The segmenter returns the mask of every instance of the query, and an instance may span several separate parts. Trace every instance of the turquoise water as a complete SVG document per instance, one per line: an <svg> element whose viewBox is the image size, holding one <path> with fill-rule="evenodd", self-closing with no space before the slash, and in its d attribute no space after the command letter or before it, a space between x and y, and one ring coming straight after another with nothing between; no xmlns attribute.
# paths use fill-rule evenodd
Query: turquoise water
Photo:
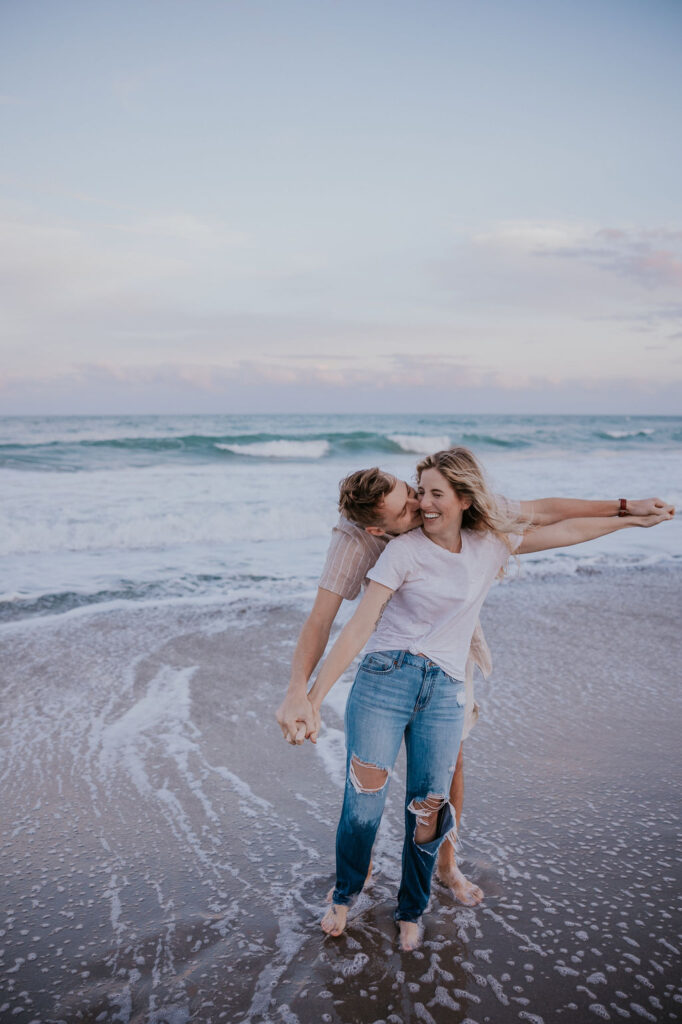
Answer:
<svg viewBox="0 0 682 1024"><path fill-rule="evenodd" d="M74 472L130 466L210 462L227 463L245 459L302 461L356 457L361 460L405 453L421 454L439 445L464 444L484 455L503 451L553 456L568 452L593 453L681 451L682 447L682 418L675 417L515 416L303 416L197 416L0 418L0 468Z"/></svg>
<svg viewBox="0 0 682 1024"><path fill-rule="evenodd" d="M314 587L334 521L338 480L351 470L376 463L409 480L420 455L453 444L467 444L481 457L497 490L519 500L554 495L593 498L660 495L679 504L682 475L682 417L508 416L401 416L261 416L33 417L0 419L0 485L3 497L0 519L0 620L64 612L94 602L182 600L216 596L240 603L266 595L307 600ZM548 574L682 559L682 530L676 521L652 531L630 530L589 545L539 555L525 561L529 570Z"/></svg>

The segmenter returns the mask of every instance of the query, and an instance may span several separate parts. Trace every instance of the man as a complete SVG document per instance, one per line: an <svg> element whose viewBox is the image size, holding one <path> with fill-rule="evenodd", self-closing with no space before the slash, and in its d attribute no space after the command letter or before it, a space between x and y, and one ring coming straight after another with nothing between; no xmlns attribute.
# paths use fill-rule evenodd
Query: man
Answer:
<svg viewBox="0 0 682 1024"><path fill-rule="evenodd" d="M315 602L301 630L292 661L289 688L276 716L285 738L289 743L301 745L307 737L315 743L320 726L319 718L307 697L308 682L326 647L332 625L343 600L355 600L366 576L391 538L422 525L418 499L410 485L375 467L351 474L341 482L339 503L340 519L334 528ZM660 499L587 501L578 499L547 498L529 502L521 502L513 509L531 526L544 526L569 518L623 515L650 515L666 506ZM484 893L459 870L452 843L442 843L438 852L437 874L456 899L468 906L478 905ZM474 634L467 669L467 712L463 739L467 736L478 716L473 696L473 674L475 663L487 677L492 667L489 652L479 623ZM463 805L463 750L461 746L449 793L458 829Z"/></svg>

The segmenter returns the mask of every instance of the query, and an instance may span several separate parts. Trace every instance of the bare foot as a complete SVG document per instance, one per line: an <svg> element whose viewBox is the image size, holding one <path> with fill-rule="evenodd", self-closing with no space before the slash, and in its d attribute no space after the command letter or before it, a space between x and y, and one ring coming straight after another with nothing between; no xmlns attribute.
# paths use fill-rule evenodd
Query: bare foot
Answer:
<svg viewBox="0 0 682 1024"><path fill-rule="evenodd" d="M438 863L437 868L437 877L450 891L453 896L461 903L466 906L475 906L481 902L484 896L482 889L466 878L454 861L446 865Z"/></svg>
<svg viewBox="0 0 682 1024"><path fill-rule="evenodd" d="M420 946L422 937L422 929L419 922L410 922L402 920L398 922L400 933L400 946L403 951L412 951L416 949Z"/></svg>
<svg viewBox="0 0 682 1024"><path fill-rule="evenodd" d="M368 872L365 880L363 884L363 888L367 886L371 880L373 869L373 862L371 859L370 862ZM326 898L327 903L331 904L334 890L335 887L332 887L328 892Z"/></svg>
<svg viewBox="0 0 682 1024"><path fill-rule="evenodd" d="M342 905L332 904L326 912L320 923L323 931L332 936L337 936L341 935L345 928L348 910L348 906Z"/></svg>

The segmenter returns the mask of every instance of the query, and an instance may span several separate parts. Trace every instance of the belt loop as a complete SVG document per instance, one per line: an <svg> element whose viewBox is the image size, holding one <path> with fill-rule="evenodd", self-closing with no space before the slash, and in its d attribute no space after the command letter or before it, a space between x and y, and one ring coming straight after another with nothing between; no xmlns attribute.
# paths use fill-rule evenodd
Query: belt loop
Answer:
<svg viewBox="0 0 682 1024"><path fill-rule="evenodd" d="M401 650L398 655L397 659L395 660L395 664L396 668L400 668L402 666L405 656L407 652L405 650Z"/></svg>

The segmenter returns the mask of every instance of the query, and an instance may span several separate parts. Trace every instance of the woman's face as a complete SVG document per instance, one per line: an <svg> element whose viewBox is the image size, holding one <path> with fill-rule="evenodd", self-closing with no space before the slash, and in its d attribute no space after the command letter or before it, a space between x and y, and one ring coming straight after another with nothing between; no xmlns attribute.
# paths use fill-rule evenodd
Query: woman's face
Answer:
<svg viewBox="0 0 682 1024"><path fill-rule="evenodd" d="M418 494L424 530L427 535L438 535L446 531L461 528L463 512L470 507L470 501L459 497L445 477L435 467L422 471L418 486Z"/></svg>

